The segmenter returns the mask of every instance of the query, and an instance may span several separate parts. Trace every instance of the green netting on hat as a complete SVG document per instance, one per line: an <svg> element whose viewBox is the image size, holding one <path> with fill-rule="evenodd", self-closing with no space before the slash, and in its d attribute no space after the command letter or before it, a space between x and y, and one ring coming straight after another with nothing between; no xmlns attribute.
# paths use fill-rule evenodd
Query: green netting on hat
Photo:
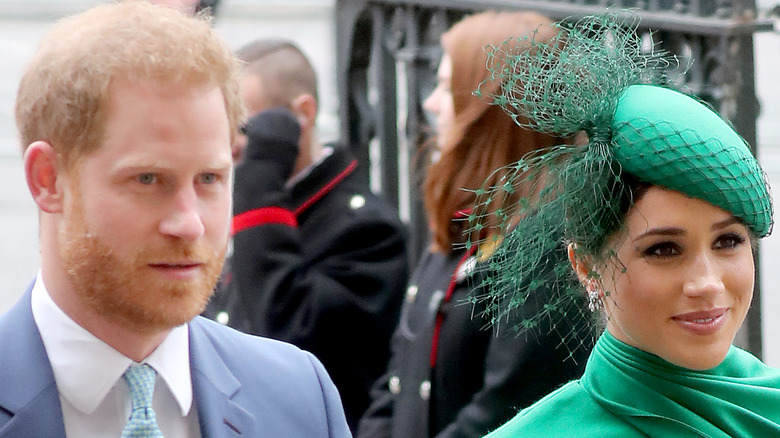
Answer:
<svg viewBox="0 0 780 438"><path fill-rule="evenodd" d="M597 315L587 311L585 296L566 256L564 241L577 226L572 227L564 218L568 216L583 221L579 228L591 230L593 225L606 229L614 229L618 223L618 214L599 214L598 218L583 214L572 216L568 210L579 206L567 202L566 192L587 198L613 199L622 197L622 186L616 184L612 167L614 162L608 148L558 146L539 156L529 157L499 171L505 173L496 186L483 188L475 191L480 202L472 211L468 219L473 223L490 223L482 217L489 204L498 203L507 207L497 212L501 217L493 226L481 229L487 238L479 243L478 257L486 261L477 265L474 273L479 282L473 290L486 291L484 295L473 295L468 298L474 303L482 301L492 325L513 324L508 328L520 333L531 331L554 331L560 334L562 345L573 353L582 346L591 344L596 333ZM513 204L511 194L521 185L530 194ZM571 166L572 162L579 162L582 166Z"/></svg>
<svg viewBox="0 0 780 438"><path fill-rule="evenodd" d="M639 18L632 13L620 18L615 14L605 14L600 16L586 17L575 23L558 22L552 25L558 29L557 37L541 42L535 40L534 34L505 41L501 46L489 46L487 66L492 75L485 83L501 82L500 92L489 97L508 112L518 124L538 131L565 136L581 130L606 128L618 102L617 98L628 86L643 83L665 83L667 70L678 65L677 59L662 52L644 53L642 40L635 31ZM481 91L477 90L475 94L481 97Z"/></svg>
<svg viewBox="0 0 780 438"><path fill-rule="evenodd" d="M499 92L485 97L503 108L521 126L561 136L585 132L588 143L576 146L559 146L531 154L505 170L506 175L497 185L476 190L478 202L468 219L472 222L471 235L488 236L477 244L484 261L475 272L484 294L470 298L485 303L492 321L498 325L521 307L533 301L538 313L519 322L519 331L541 327L561 331L555 322L576 312L589 313L583 302L584 292L565 257L553 260L549 257L566 242L577 242L577 249L606 263L615 257L604 245L608 237L622 229L625 214L633 201L629 180L664 186L721 207L742 220L758 237L769 234L772 224L772 203L765 175L742 138L717 113L695 98L668 88L670 71L679 68L676 58L655 50L637 34L637 15L607 14L583 18L575 23L557 22L558 36L547 42L534 41L533 35L490 48L488 66L492 74L490 80L503 84ZM593 331L564 332L564 339L578 338L584 343ZM519 202L512 202L515 193L524 194Z"/></svg>

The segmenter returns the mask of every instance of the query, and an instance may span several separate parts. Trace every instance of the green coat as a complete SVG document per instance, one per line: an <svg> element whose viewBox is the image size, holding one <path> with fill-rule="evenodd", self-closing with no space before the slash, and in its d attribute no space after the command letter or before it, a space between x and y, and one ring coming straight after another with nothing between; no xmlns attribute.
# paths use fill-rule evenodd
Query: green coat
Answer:
<svg viewBox="0 0 780 438"><path fill-rule="evenodd" d="M712 370L695 371L675 366L656 356L630 346L605 333L598 341L588 362L583 377L567 384L521 412L507 423L492 433L486 438L533 437L685 437L705 437L712 438L780 436L780 370L768 367L750 354L733 346L724 361Z"/></svg>

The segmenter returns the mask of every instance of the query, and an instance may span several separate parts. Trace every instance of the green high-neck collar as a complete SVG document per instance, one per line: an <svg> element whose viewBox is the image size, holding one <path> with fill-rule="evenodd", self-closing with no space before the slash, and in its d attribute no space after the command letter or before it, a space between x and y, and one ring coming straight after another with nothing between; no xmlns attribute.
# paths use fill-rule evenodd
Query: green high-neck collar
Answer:
<svg viewBox="0 0 780 438"><path fill-rule="evenodd" d="M593 351L581 382L586 391L600 404L609 411L620 416L635 427L651 436L756 437L780 436L780 370L768 367L749 353L732 346L725 360L715 368L703 371L689 370L672 364L654 355L625 344L606 332L599 339Z"/></svg>

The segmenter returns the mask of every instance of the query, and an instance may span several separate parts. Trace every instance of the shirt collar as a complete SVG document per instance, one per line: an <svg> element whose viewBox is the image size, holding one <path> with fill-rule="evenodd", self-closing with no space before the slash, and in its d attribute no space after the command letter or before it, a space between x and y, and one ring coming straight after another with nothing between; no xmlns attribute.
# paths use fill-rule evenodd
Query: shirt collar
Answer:
<svg viewBox="0 0 780 438"><path fill-rule="evenodd" d="M60 394L82 413L91 414L97 408L133 361L93 335L74 321L58 307L49 295L39 270L32 292L31 306L34 319L42 338ZM177 401L183 416L187 416L192 406L193 394L189 361L189 335L187 324L173 328L157 349L143 361L155 369Z"/></svg>

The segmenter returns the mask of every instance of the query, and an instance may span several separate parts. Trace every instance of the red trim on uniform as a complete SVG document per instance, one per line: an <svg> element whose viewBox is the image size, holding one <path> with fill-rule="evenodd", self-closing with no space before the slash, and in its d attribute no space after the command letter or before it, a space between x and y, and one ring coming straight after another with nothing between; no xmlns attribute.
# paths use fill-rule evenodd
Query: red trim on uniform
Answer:
<svg viewBox="0 0 780 438"><path fill-rule="evenodd" d="M465 209L459 210L453 215L453 219L466 219L471 214L472 210L471 208L467 208Z"/></svg>
<svg viewBox="0 0 780 438"><path fill-rule="evenodd" d="M442 311L442 305L448 303L451 299L457 283L457 276L464 262L476 252L476 245L473 245L462 257L458 263L456 268L452 275L445 295L439 305L437 312L435 325L433 334L430 358L430 367L433 369L436 365L439 341L439 337L444 317Z"/></svg>
<svg viewBox="0 0 780 438"><path fill-rule="evenodd" d="M232 218L230 234L232 236L246 229L261 225L272 224L279 224L294 227L298 226L297 220L293 214L288 210L278 207L263 207L239 214Z"/></svg>
<svg viewBox="0 0 780 438"><path fill-rule="evenodd" d="M358 164L357 160L353 160L349 165L332 180L324 186L316 193L297 208L293 213L296 217L328 193L340 182L354 171Z"/></svg>
<svg viewBox="0 0 780 438"><path fill-rule="evenodd" d="M430 356L430 367L431 369L435 368L437 357L439 340L439 336L441 328L443 321L443 315L441 312L437 312L434 331L433 334L431 351Z"/></svg>
<svg viewBox="0 0 780 438"><path fill-rule="evenodd" d="M278 207L264 207L242 213L234 217L231 224L231 236L236 234L246 229L261 225L272 224L280 224L294 227L298 227L297 216L323 197L335 187L339 183L353 172L356 168L358 164L357 160L353 160L350 164L317 192L292 212L288 210Z"/></svg>

